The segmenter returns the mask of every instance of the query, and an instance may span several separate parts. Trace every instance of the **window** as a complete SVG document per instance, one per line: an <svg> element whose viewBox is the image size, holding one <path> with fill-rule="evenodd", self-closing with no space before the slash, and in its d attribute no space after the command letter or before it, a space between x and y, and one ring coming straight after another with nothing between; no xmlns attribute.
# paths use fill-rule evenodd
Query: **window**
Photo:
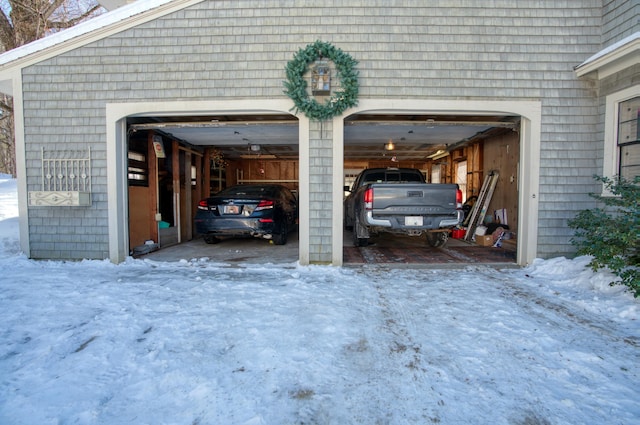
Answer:
<svg viewBox="0 0 640 425"><path fill-rule="evenodd" d="M455 183L457 183L463 195L463 202L467 201L466 200L467 192L467 161L460 161L456 163L456 179Z"/></svg>
<svg viewBox="0 0 640 425"><path fill-rule="evenodd" d="M639 127L640 113L640 85L607 96L606 101L605 129L603 175L607 177L621 176L631 180L640 174L640 131Z"/></svg>
<svg viewBox="0 0 640 425"><path fill-rule="evenodd" d="M632 181L635 176L640 175L640 126L638 125L640 120L640 96L623 102L619 104L617 141L619 157L618 160L618 175Z"/></svg>
<svg viewBox="0 0 640 425"><path fill-rule="evenodd" d="M146 155L142 153L133 151L128 151L128 180L130 186L148 186L148 167L146 159Z"/></svg>
<svg viewBox="0 0 640 425"><path fill-rule="evenodd" d="M354 184L357 177L361 170L359 169L344 169L344 187L347 188L352 188L353 184ZM350 190L345 190L344 195L344 196L348 196L350 192L348 191Z"/></svg>
<svg viewBox="0 0 640 425"><path fill-rule="evenodd" d="M440 183L441 177L441 165L439 164L435 164L432 166L431 177L431 183L437 184Z"/></svg>

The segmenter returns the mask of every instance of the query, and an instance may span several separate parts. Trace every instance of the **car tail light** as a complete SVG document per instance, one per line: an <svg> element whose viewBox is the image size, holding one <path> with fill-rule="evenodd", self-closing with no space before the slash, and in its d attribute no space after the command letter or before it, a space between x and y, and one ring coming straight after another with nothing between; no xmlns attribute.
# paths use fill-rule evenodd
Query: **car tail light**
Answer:
<svg viewBox="0 0 640 425"><path fill-rule="evenodd" d="M259 211L268 209L272 209L274 206L274 202L271 200L261 200L256 207L254 211Z"/></svg>
<svg viewBox="0 0 640 425"><path fill-rule="evenodd" d="M459 188L456 193L456 199L457 209L462 209L462 192Z"/></svg>
<svg viewBox="0 0 640 425"><path fill-rule="evenodd" d="M264 218L266 219L259 219L258 221L261 223L274 223L274 220L272 219L268 219Z"/></svg>
<svg viewBox="0 0 640 425"><path fill-rule="evenodd" d="M207 201L205 200L201 200L198 204L197 208L201 210L205 210L205 211L209 210Z"/></svg>
<svg viewBox="0 0 640 425"><path fill-rule="evenodd" d="M364 193L364 204L365 210L371 210L372 208L373 199L374 195L373 192L373 188L368 188Z"/></svg>

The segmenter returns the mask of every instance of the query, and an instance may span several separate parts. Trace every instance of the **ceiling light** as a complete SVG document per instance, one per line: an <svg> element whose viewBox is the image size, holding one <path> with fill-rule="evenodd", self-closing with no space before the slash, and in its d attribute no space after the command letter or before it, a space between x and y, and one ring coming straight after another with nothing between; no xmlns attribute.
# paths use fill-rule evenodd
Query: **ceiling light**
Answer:
<svg viewBox="0 0 640 425"><path fill-rule="evenodd" d="M445 150L439 150L434 153L430 155L427 156L427 158L434 160L435 160L448 156L449 154L450 153Z"/></svg>
<svg viewBox="0 0 640 425"><path fill-rule="evenodd" d="M394 150L395 148L395 146L392 140L393 139L389 139L389 140L384 146L385 150L390 151Z"/></svg>
<svg viewBox="0 0 640 425"><path fill-rule="evenodd" d="M427 158L434 158L434 157L442 154L446 152L446 151L441 149L427 156Z"/></svg>
<svg viewBox="0 0 640 425"><path fill-rule="evenodd" d="M245 159L277 159L277 156L272 154L263 154L256 156L257 155L246 154L242 154L241 153L240 158Z"/></svg>

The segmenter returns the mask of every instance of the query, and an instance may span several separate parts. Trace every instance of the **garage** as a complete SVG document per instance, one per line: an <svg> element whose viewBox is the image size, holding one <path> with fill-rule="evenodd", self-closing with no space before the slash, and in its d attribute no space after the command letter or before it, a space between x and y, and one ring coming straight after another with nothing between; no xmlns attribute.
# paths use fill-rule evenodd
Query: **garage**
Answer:
<svg viewBox="0 0 640 425"><path fill-rule="evenodd" d="M129 240L131 252L134 256L203 238L194 227L194 218L200 201L230 186L257 184L277 184L287 187L294 195L298 193L298 176L297 119L290 115L221 115L129 117L127 121L128 160Z"/></svg>
<svg viewBox="0 0 640 425"><path fill-rule="evenodd" d="M471 263L515 263L517 254L518 201L519 117L511 115L417 114L357 114L345 121L344 164L345 186L349 186L362 169L394 167L419 169L428 183L455 183L461 189L467 215L464 227L450 233L448 242L443 247L433 248L426 243L425 235L411 236L380 234L374 236L366 247L352 247L350 231L345 229L345 263L399 263L448 264ZM497 244L498 234L503 236Z"/></svg>
<svg viewBox="0 0 640 425"><path fill-rule="evenodd" d="M233 184L273 183L282 184L298 195L299 189L299 123L295 116L288 114L218 114L133 116L127 117L129 202L129 238L131 251L135 256L149 252L149 241L155 243L164 254L154 254L155 258L171 258L185 252L196 252L202 256L223 256L225 261L256 260L275 255L285 261L297 261L298 233L290 235L286 254L273 252L283 249L263 240L225 240L222 245L208 246L194 229L193 218L199 201ZM505 233L500 247L482 246L475 242L475 228L467 234L455 232L444 247L430 248L424 238L379 234L365 247L354 247L349 230L343 229L343 264L365 264L369 263L406 264L515 263L517 258L519 141L520 116L514 115L414 114L396 113L358 113L345 118L343 130L343 186L350 186L358 173L364 168L391 167L419 169L429 183L455 183L460 186L469 216L489 174L497 176L495 187L487 203L486 214L476 222L489 236L497 230Z"/></svg>

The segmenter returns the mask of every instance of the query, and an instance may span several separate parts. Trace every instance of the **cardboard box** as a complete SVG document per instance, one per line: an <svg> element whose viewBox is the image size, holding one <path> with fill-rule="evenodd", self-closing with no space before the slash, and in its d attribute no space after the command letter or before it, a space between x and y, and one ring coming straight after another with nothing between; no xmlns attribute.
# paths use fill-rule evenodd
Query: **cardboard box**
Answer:
<svg viewBox="0 0 640 425"><path fill-rule="evenodd" d="M475 236L476 242L476 244L483 246L492 246L494 242L493 240L493 236L491 235L477 235Z"/></svg>

